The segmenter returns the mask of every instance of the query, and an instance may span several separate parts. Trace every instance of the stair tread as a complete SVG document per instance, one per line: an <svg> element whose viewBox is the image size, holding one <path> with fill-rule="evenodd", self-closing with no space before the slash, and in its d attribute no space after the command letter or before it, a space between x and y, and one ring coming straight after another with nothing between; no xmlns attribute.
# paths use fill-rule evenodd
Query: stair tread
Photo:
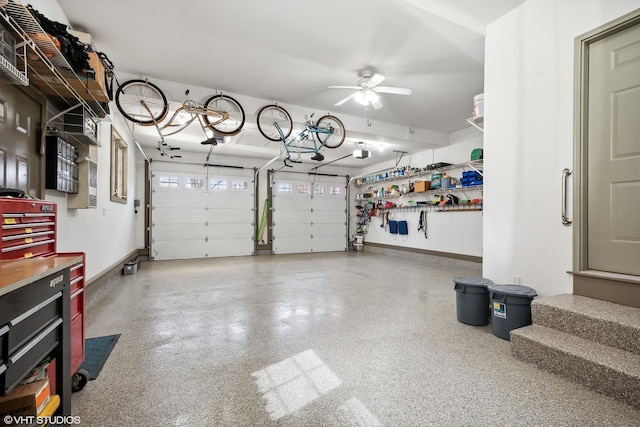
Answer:
<svg viewBox="0 0 640 427"><path fill-rule="evenodd" d="M563 294L554 296L536 299L532 301L532 310L538 305L544 305L554 307L561 310L565 310L577 313L581 315L621 324L636 329L640 330L640 308L631 307L577 295L567 294Z"/></svg>
<svg viewBox="0 0 640 427"><path fill-rule="evenodd" d="M606 366L613 369L623 372L640 380L640 355L585 339L551 328L535 324L514 330L510 334L519 336L559 350L569 354L573 354L591 362Z"/></svg>

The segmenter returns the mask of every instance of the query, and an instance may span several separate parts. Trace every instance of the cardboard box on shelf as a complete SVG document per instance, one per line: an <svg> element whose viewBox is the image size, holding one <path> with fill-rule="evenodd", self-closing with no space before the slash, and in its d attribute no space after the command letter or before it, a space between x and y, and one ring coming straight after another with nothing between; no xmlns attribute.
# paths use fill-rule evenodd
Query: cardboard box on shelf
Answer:
<svg viewBox="0 0 640 427"><path fill-rule="evenodd" d="M418 181L414 183L414 192L418 193L419 192L425 192L429 190L430 188L430 181Z"/></svg>
<svg viewBox="0 0 640 427"><path fill-rule="evenodd" d="M109 102L109 98L106 86L106 81L105 68L97 53L93 52L87 52L89 57L89 66L96 72L92 75L82 75L65 77L66 82L84 99L88 101ZM45 65L36 61L30 61L29 66L36 72L30 74L30 78L38 88L48 95L55 95L70 98L72 97L62 82L53 74L48 69Z"/></svg>
<svg viewBox="0 0 640 427"><path fill-rule="evenodd" d="M49 381L46 379L15 387L9 394L0 397L0 421L6 416L38 416L46 406L50 399Z"/></svg>

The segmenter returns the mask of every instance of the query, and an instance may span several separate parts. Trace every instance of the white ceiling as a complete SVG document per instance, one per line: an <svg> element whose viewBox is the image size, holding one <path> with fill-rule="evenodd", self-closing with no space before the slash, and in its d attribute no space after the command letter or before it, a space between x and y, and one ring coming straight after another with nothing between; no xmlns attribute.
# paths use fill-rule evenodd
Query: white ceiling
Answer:
<svg viewBox="0 0 640 427"><path fill-rule="evenodd" d="M175 82L187 88L201 88L202 101L219 90L236 96L244 107L247 118L245 130L237 141L214 148L224 154L247 155L246 149L235 152L235 145L260 146L259 157L269 158L278 151L278 143L269 143L256 131L255 114L261 106L274 101L289 107L294 121L302 123L306 112L320 115L329 111L344 120L349 138L342 149L325 150L326 162L352 152L355 141L365 139L377 162L395 158L394 150L416 152L446 144L446 134L469 126L464 120L471 115L474 95L483 92L484 32L486 25L521 4L524 0L328 0L320 2L293 0L191 0L187 1L151 0L57 0L73 27L91 33L97 49L106 53L115 65L116 76L121 82L133 76L145 76L156 82ZM408 87L414 91L410 96L380 94L385 107L379 110L366 109L352 100L336 108L335 103L352 92L346 89L327 89L331 85L356 85L359 71L370 68L387 77L382 85ZM204 151L208 148L189 141L189 133L194 140L202 140L202 131L196 126L170 142L184 150ZM136 137L142 146L156 146L158 138L154 130L136 127ZM177 105L183 99L181 87L159 84ZM363 166L371 161L350 159L335 163L346 166ZM385 142L386 152L377 152L375 140Z"/></svg>

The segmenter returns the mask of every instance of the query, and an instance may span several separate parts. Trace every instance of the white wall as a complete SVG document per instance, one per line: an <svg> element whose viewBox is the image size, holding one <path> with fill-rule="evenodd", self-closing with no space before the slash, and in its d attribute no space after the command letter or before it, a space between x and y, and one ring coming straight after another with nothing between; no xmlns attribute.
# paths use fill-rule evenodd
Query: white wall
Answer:
<svg viewBox="0 0 640 427"><path fill-rule="evenodd" d="M530 0L490 25L487 30L485 56L485 178L491 184L485 187L483 276L500 283L513 283L515 276L521 277L523 285L531 286L542 296L573 292L571 277L567 272L572 268L572 228L561 224L561 171L566 167L573 169L573 111L574 41L576 37L639 7L639 0Z"/></svg>
<svg viewBox="0 0 640 427"><path fill-rule="evenodd" d="M390 219L407 220L409 233L406 237L392 234L382 228L382 217L375 217L371 219L364 243L369 242L402 247L482 257L482 211L454 212L428 212L427 217L427 239L422 231L417 230L419 222L420 210L394 210ZM449 135L449 146L433 150L427 150L411 155L405 155L397 166L423 167L434 162L462 163L469 160L472 149L483 147L483 136L479 130L470 127ZM396 161L375 164L359 172L365 174L396 167ZM357 193L368 187L355 187L352 183L351 190L352 199L351 206L356 204L354 198ZM355 233L356 211L353 207L350 215L351 233ZM478 191L468 191L468 197L472 198L481 197ZM421 196L407 197L397 200L404 203L409 199L419 200ZM373 184L378 188L389 183ZM375 160L375 151L371 155ZM462 193L455 193L461 198Z"/></svg>
<svg viewBox="0 0 640 427"><path fill-rule="evenodd" d="M136 159L139 154L122 122L116 118L115 123L116 128L129 145L129 154L128 201L126 205L110 201L110 121L106 120L101 121L99 141L103 144L98 150L98 194L97 209L67 209L66 194L52 190L45 191L45 199L57 202L58 206L57 246L58 252L86 252L87 277L89 281L110 268L137 248L144 247L136 242L137 225L133 207L133 199L138 197L136 190ZM67 24L68 20L57 3L47 0L32 0L28 2L37 10L52 20ZM116 108L112 103L112 111ZM112 121L115 115L111 114Z"/></svg>
<svg viewBox="0 0 640 427"><path fill-rule="evenodd" d="M89 281L123 259L136 249L144 247L136 242L137 224L132 201L139 196L136 190L136 158L140 154L128 138L127 132L119 120L114 120L114 125L121 135L128 143L128 199L126 205L110 201L110 139L111 125L107 120L101 122L99 138L102 146L97 149L98 181L97 209L67 209L66 194L53 190L46 190L45 199L56 201L58 206L57 247L59 252L86 252L87 276Z"/></svg>

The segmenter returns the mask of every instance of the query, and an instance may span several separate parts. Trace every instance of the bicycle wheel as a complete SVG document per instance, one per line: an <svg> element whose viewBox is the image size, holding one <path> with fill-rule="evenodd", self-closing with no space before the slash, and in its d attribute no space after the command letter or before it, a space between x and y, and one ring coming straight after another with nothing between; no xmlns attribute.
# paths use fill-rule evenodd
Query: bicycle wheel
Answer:
<svg viewBox="0 0 640 427"><path fill-rule="evenodd" d="M218 117L204 114L204 121L218 133L224 135L236 135L243 127L245 120L245 116L244 111L240 103L234 99L226 95L214 95L205 102L204 107L207 109L212 109L228 113L229 117L227 119L220 121Z"/></svg>
<svg viewBox="0 0 640 427"><path fill-rule="evenodd" d="M257 119L258 128L261 134L266 138L272 141L281 141L281 136L275 125L276 123L280 128L286 140L289 137L292 131L293 123L290 115L284 108L274 104L265 106L258 112Z"/></svg>
<svg viewBox="0 0 640 427"><path fill-rule="evenodd" d="M341 120L334 116L330 115L326 115L319 118L317 122L317 126L319 129L330 130L332 133L316 133L316 135L321 144L328 148L337 148L345 141L345 128Z"/></svg>
<svg viewBox="0 0 640 427"><path fill-rule="evenodd" d="M115 95L115 102L118 109L127 120L145 126L152 125L163 120L168 112L168 103L166 97L160 88L153 84L145 80L131 80L120 85Z"/></svg>

